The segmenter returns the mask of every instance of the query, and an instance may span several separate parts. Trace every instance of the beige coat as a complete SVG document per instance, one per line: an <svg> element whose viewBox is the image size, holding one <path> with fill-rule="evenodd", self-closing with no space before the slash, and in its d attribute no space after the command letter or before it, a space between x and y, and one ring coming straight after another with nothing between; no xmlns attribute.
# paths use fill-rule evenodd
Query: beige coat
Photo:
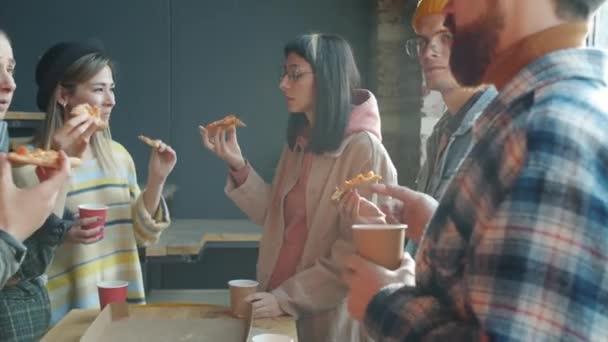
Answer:
<svg viewBox="0 0 608 342"><path fill-rule="evenodd" d="M363 131L348 136L337 151L330 154L314 155L306 191L306 210L309 233L296 274L272 292L277 298L282 309L298 319L299 342L360 341L360 329L357 322L350 319L345 309L347 289L341 279L341 274L344 256L354 252L351 231L352 220L340 216L336 204L331 201L331 196L337 185L361 172L374 171L382 176L384 183L393 184L397 183L397 174L388 153L375 135ZM263 236L260 243L257 275L261 291L267 291L268 282L276 264L284 233L283 203L287 194L297 182L303 158L303 152L295 152L284 148L272 185L265 183L255 171L251 170L246 182L237 188L229 176L225 190L227 195L256 223L264 226ZM370 193L365 191L360 194L370 199ZM283 184L279 189L277 183Z"/></svg>

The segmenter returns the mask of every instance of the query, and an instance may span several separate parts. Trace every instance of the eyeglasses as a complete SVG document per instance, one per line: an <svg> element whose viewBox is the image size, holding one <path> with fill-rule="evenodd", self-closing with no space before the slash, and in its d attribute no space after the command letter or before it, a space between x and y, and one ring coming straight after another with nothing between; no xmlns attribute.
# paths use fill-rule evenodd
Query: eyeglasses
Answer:
<svg viewBox="0 0 608 342"><path fill-rule="evenodd" d="M283 70L280 75L280 81L282 81L287 75L287 79L291 82L293 82L297 81L303 76L307 74L314 74L314 72L310 71L300 71L296 69L297 70Z"/></svg>
<svg viewBox="0 0 608 342"><path fill-rule="evenodd" d="M453 41L453 35L448 31L442 31L433 35L430 39L422 36L418 36L407 40L405 46L406 51L407 55L413 58L417 58L425 53L426 48L430 47L432 52L442 55L446 53L451 46Z"/></svg>

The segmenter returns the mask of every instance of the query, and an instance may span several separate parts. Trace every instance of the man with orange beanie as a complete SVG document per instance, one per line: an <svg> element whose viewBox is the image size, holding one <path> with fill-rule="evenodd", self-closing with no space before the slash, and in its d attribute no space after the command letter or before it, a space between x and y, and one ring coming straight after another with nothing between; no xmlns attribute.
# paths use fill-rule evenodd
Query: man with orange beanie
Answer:
<svg viewBox="0 0 608 342"><path fill-rule="evenodd" d="M495 87L489 86L470 88L461 87L452 75L449 64L452 40L452 35L444 25L445 16L442 12L447 0L421 0L418 4L412 23L417 37L407 40L406 49L409 56L419 59L428 89L440 92L448 109L435 126L433 132L427 141L427 158L422 167L418 177L418 191L429 195L438 200L442 195L460 163L473 145L472 128L474 122L497 94ZM413 262L410 257L415 255L420 234L412 233L413 229L408 229L408 241L406 258L400 268L395 271L386 270L372 278L374 282L383 285L399 283L413 283ZM345 213L358 213L345 205ZM365 216L365 212L357 215Z"/></svg>
<svg viewBox="0 0 608 342"><path fill-rule="evenodd" d="M592 16L606 0L448 0L446 25L454 36L450 63L452 72L460 84L472 87L486 82L495 85L500 92L474 124L475 144L462 162L439 203L423 193L397 186L374 185L372 191L391 196L402 204L398 212L388 212L415 231L424 231L416 257L415 286L396 284L385 286L374 281L384 270L356 255L346 258L344 279L349 289L349 311L353 317L363 321L370 335L379 341L608 341L608 177L608 136L604 130L608 125L608 52L584 47ZM371 202L358 199L357 207L368 214L375 208Z"/></svg>
<svg viewBox="0 0 608 342"><path fill-rule="evenodd" d="M491 86L469 88L460 86L453 76L449 65L452 41L452 33L444 26L445 18L443 10L448 0L420 0L417 6L412 24L416 34L415 38L409 39L406 43L406 50L409 56L418 59L421 65L427 89L439 91L448 109L434 127L433 131L426 144L427 157L417 178L417 190L438 199L442 196L452 177L456 172L460 163L473 144L472 129L473 123L497 94L495 88ZM415 255L416 241L410 239L407 248L411 255Z"/></svg>

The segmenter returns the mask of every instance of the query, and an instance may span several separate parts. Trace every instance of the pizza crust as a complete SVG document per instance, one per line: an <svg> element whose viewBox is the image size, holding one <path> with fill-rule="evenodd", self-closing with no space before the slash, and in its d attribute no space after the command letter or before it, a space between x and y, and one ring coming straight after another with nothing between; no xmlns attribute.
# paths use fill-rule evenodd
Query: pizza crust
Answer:
<svg viewBox="0 0 608 342"><path fill-rule="evenodd" d="M213 122L205 126L205 128L211 136L215 135L215 132L220 128L228 129L232 127L246 127L246 124L234 115L230 114L219 120Z"/></svg>
<svg viewBox="0 0 608 342"><path fill-rule="evenodd" d="M139 134L138 139L154 149L158 149L160 147L160 143L158 140L154 140L144 135L140 135Z"/></svg>
<svg viewBox="0 0 608 342"><path fill-rule="evenodd" d="M48 168L57 168L58 164L59 152L52 150L45 150L37 149L33 151L28 151L25 154L13 152L9 152L7 156L9 161L18 167L26 165L33 165ZM80 158L72 157L68 157L70 162L71 167L76 167L81 166L82 162Z"/></svg>
<svg viewBox="0 0 608 342"><path fill-rule="evenodd" d="M339 201L345 193L351 190L361 186L376 183L380 180L382 180L382 176L375 174L372 170L364 174L361 173L350 179L345 181L341 187L336 187L336 191L332 195L331 199L334 201Z"/></svg>

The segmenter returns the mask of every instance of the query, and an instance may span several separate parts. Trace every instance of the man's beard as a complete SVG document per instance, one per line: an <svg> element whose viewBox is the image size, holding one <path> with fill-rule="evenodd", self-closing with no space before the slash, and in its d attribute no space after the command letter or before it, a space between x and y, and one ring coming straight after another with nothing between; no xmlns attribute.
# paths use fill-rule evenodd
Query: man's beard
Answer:
<svg viewBox="0 0 608 342"><path fill-rule="evenodd" d="M494 58L499 38L499 34L504 26L504 17L498 8L498 4L494 4L488 12L472 23L462 28L456 28L454 19L452 14L448 15L445 22L445 26L451 31L454 37L452 47L450 59L450 65L452 73L460 85L467 87L475 87L482 84L484 75Z"/></svg>

